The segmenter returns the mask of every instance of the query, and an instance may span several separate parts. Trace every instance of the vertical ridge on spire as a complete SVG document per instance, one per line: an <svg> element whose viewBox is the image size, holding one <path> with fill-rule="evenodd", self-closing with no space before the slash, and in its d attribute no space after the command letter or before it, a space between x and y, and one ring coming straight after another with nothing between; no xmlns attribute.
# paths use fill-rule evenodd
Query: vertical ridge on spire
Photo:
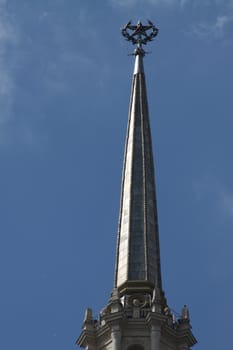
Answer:
<svg viewBox="0 0 233 350"><path fill-rule="evenodd" d="M115 272L115 285L121 293L143 290L152 292L154 288L162 289L158 225L156 197L155 192L154 169L150 127L145 77L143 63L143 58L144 52L137 50L135 53L135 63L129 111L128 127L126 139L122 181L121 198L118 231L118 237Z"/></svg>
<svg viewBox="0 0 233 350"><path fill-rule="evenodd" d="M144 68L142 55L138 54L137 54L135 58L134 72L134 76L135 75L139 73L143 73L144 75Z"/></svg>

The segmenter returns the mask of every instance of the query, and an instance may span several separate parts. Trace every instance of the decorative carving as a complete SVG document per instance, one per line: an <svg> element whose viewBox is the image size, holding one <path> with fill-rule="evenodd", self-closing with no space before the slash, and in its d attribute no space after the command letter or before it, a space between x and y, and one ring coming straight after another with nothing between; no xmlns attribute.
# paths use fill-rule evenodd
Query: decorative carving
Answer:
<svg viewBox="0 0 233 350"><path fill-rule="evenodd" d="M142 308L151 306L150 305L150 295L148 294L134 294L132 295L127 297L126 300L126 306L129 307L136 306Z"/></svg>
<svg viewBox="0 0 233 350"><path fill-rule="evenodd" d="M110 305L107 305L107 306L103 308L100 312L100 316L102 317L105 316L105 315L110 313L111 311Z"/></svg>
<svg viewBox="0 0 233 350"><path fill-rule="evenodd" d="M161 292L159 288L155 288L153 292L152 303L152 311L155 312L161 313L162 309L162 299Z"/></svg>
<svg viewBox="0 0 233 350"><path fill-rule="evenodd" d="M93 321L92 309L88 308L85 310L84 323L88 323Z"/></svg>
<svg viewBox="0 0 233 350"><path fill-rule="evenodd" d="M151 21L148 20L148 25L143 25L139 20L136 25L132 25L130 20L121 30L121 32L127 41L131 41L133 45L137 45L137 48L136 48L134 53L135 55L140 54L144 56L146 52L144 50L141 45L146 45L148 42L153 40L157 35L159 30L154 25Z"/></svg>
<svg viewBox="0 0 233 350"><path fill-rule="evenodd" d="M120 299L119 293L117 288L114 288L112 292L111 297L109 302L110 312L113 313L121 311L123 307Z"/></svg>
<svg viewBox="0 0 233 350"><path fill-rule="evenodd" d="M185 305L184 306L182 309L181 316L181 320L184 320L189 321L190 318L189 313L188 307Z"/></svg>
<svg viewBox="0 0 233 350"><path fill-rule="evenodd" d="M85 310L85 314L83 324L83 329L85 330L94 331L96 326L96 323L97 321L93 319L92 309L88 308Z"/></svg>
<svg viewBox="0 0 233 350"><path fill-rule="evenodd" d="M145 318L148 313L151 309L151 296L148 294L144 294L138 293L136 294L130 295L126 295L124 301L124 305L125 313L127 318Z"/></svg>

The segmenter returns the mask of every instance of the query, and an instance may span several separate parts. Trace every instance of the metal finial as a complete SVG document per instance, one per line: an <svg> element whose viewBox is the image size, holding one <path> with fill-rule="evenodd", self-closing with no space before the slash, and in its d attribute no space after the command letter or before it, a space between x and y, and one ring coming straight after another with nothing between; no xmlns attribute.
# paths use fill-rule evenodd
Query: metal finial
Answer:
<svg viewBox="0 0 233 350"><path fill-rule="evenodd" d="M137 45L137 47L134 52L134 56L139 55L145 56L145 52L142 46L147 44L147 42L152 41L157 35L159 30L154 25L151 21L148 20L148 25L143 25L139 20L136 25L132 25L130 20L122 29L121 27L121 32L127 41L131 41L133 45Z"/></svg>

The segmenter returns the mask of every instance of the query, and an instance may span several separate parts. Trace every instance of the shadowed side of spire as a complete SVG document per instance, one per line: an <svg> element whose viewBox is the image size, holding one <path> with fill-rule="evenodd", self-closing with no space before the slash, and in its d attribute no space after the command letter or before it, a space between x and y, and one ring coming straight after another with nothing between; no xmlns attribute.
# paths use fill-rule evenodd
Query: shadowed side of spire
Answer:
<svg viewBox="0 0 233 350"><path fill-rule="evenodd" d="M118 235L115 274L115 287L117 287L121 295L128 293L140 291L147 291L151 292L155 288L162 290L159 244L158 223L154 176L154 169L151 136L145 78L143 64L144 51L138 49L135 53L135 64L130 103L128 125L125 148L125 153L123 169Z"/></svg>

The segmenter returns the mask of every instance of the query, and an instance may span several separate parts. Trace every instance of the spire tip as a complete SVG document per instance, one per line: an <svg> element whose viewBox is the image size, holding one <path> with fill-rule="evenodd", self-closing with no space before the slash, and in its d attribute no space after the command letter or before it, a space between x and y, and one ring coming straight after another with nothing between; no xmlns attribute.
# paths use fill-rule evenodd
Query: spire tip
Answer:
<svg viewBox="0 0 233 350"><path fill-rule="evenodd" d="M141 45L146 45L148 42L153 40L157 35L159 30L154 25L149 19L147 25L143 25L139 20L136 25L132 25L130 20L122 29L121 27L121 32L127 41L131 41L133 45L137 45L137 47L134 52L134 55L140 55L144 56L146 52L144 50Z"/></svg>

